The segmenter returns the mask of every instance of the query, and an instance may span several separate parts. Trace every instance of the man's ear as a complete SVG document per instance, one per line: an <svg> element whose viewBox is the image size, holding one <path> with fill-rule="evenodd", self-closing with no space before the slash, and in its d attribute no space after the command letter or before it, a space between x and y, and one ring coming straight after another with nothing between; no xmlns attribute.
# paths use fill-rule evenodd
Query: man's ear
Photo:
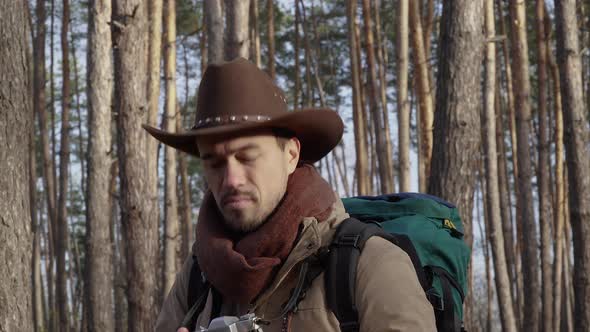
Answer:
<svg viewBox="0 0 590 332"><path fill-rule="evenodd" d="M288 141L285 147L285 149L289 174L292 174L295 170L299 162L301 147L300 141L295 137L291 137Z"/></svg>

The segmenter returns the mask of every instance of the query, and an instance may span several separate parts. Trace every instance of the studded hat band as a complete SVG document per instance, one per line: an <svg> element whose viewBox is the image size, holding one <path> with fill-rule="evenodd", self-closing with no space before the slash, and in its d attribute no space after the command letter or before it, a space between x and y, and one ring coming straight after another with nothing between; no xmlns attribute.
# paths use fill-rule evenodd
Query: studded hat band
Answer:
<svg viewBox="0 0 590 332"><path fill-rule="evenodd" d="M191 129L197 129L209 127L213 127L232 123L253 122L260 122L267 121L272 119L272 117L264 115L238 115L240 116L233 115L229 116L225 115L227 116L208 117L204 119L198 120L194 127Z"/></svg>

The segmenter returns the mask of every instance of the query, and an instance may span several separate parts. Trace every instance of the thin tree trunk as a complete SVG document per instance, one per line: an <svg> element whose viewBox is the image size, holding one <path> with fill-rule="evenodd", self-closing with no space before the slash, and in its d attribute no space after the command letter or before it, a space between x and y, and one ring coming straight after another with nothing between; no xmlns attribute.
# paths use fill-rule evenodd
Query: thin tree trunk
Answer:
<svg viewBox="0 0 590 332"><path fill-rule="evenodd" d="M164 250L164 286L162 290L165 297L173 285L179 261L179 233L178 210L177 183L177 170L176 149L166 146L165 151L165 205L164 203L165 217L164 221L165 227ZM168 132L176 132L176 127L177 107L176 84L176 15L175 0L166 0L165 21L165 29L166 33L165 46L165 71L166 93L165 116L165 130Z"/></svg>
<svg viewBox="0 0 590 332"><path fill-rule="evenodd" d="M356 10L357 4L356 0L347 1L347 19L349 47L350 65L352 92L354 132L356 157L355 174L358 195L369 195L369 187L368 183L370 180L368 172L367 137L365 128L364 107L361 98L361 86L359 68L359 59L357 55L358 44L355 36L356 26Z"/></svg>
<svg viewBox="0 0 590 332"><path fill-rule="evenodd" d="M250 44L252 57L255 61L257 67L261 68L261 55L260 42L259 25L258 21L259 17L258 2L257 0L252 0L250 3L250 19L252 23L250 29Z"/></svg>
<svg viewBox="0 0 590 332"><path fill-rule="evenodd" d="M248 39L249 16L248 13L249 4L250 0L226 0L225 4L226 18L225 43L225 60L228 61L232 60L237 57L249 58Z"/></svg>
<svg viewBox="0 0 590 332"><path fill-rule="evenodd" d="M221 5L221 1L217 0L204 0L204 5L205 19L207 30L207 64L214 64L223 61L224 56L223 33L223 22Z"/></svg>
<svg viewBox="0 0 590 332"><path fill-rule="evenodd" d="M28 188L30 184L30 169L29 150L31 133L34 129L33 121L34 116L30 97L33 91L29 68L32 63L29 48L31 27L27 23L27 7L24 1L0 0L0 45L10 45L10 47L0 47L0 71L6 79L0 80L0 174L0 215L1 224L0 241L2 248L0 275L0 332L34 330L32 308L31 276L33 235L31 231L31 203Z"/></svg>
<svg viewBox="0 0 590 332"><path fill-rule="evenodd" d="M308 24L307 19L305 13L305 5L302 1L298 1L301 9L302 19L301 23L302 23L303 32L304 40L304 48L305 68L305 72L306 90L305 97L303 100L303 104L307 107L311 107L313 102L312 94L311 63L311 49L309 40L309 36L306 32L306 24Z"/></svg>
<svg viewBox="0 0 590 332"><path fill-rule="evenodd" d="M496 140L495 104L496 72L496 51L494 41L495 36L494 5L493 0L485 0L485 21L487 42L485 55L484 110L483 114L484 132L484 137L486 185L487 219L487 232L491 244L494 263L494 271L499 307L502 329L504 331L517 331L514 315L508 269L506 261L500 209L500 198L498 182L498 167Z"/></svg>
<svg viewBox="0 0 590 332"><path fill-rule="evenodd" d="M547 48L546 33L544 27L544 0L536 0L536 18L538 73L538 115L539 119L538 146L538 159L537 174L539 205L539 215L541 234L541 259L542 281L542 330L548 332L553 330L553 301L552 297L553 285L553 280L551 274L551 209L550 186L549 176L550 174L550 159L549 152L550 144L548 134L549 121L547 111L548 98L547 91Z"/></svg>
<svg viewBox="0 0 590 332"><path fill-rule="evenodd" d="M398 126L399 172L399 192L409 192L411 179L410 170L410 159L409 155L410 143L410 110L408 96L408 28L409 0L400 0L398 14L398 59L397 63L398 67L397 84Z"/></svg>
<svg viewBox="0 0 590 332"><path fill-rule="evenodd" d="M590 331L590 281L588 277L590 273L590 208L587 204L590 200L590 156L588 152L590 137L584 104L582 84L582 68L581 63L575 0L564 0L556 2L556 24L557 56L560 73L562 100L562 107L564 116L565 140L568 173L570 222L573 230L574 259L575 265L573 281L575 298L574 329L578 331Z"/></svg>
<svg viewBox="0 0 590 332"><path fill-rule="evenodd" d="M147 119L147 124L154 125L157 123L157 119L159 108L160 93L162 40L162 27L163 5L163 0L148 0L148 23L149 38L148 42L147 93L149 108ZM148 164L149 178L157 178L158 158L158 141L149 139L146 143L147 154L151 157L147 160ZM155 193L157 190L157 184L156 183L150 188L150 192Z"/></svg>
<svg viewBox="0 0 590 332"><path fill-rule="evenodd" d="M301 23L301 16L299 4L299 0L295 0L295 30L294 53L294 66L295 78L294 97L293 108L296 109L300 108L301 83L300 70L300 34L299 27ZM256 0L252 0L252 2L257 2Z"/></svg>
<svg viewBox="0 0 590 332"><path fill-rule="evenodd" d="M505 109L502 104L500 96L500 85L498 81L496 83L497 88L495 93L496 97L495 107L496 109L496 141L498 160L498 183L500 195L500 204L503 236L504 240L504 247L509 280L509 286L511 290L511 298L513 310L516 306L515 295L513 285L515 278L514 239L513 234L512 211L512 206L510 188L508 181L508 172L506 152L504 137L505 130L504 130L502 110ZM515 321L518 327L516 313L515 312Z"/></svg>
<svg viewBox="0 0 590 332"><path fill-rule="evenodd" d="M529 66L525 10L525 3L518 0L510 0L512 55L512 68L514 75L514 86L516 113L517 137L518 175L517 188L518 186L517 210L520 211L522 228L521 246L524 306L522 325L535 332L539 329L540 323L541 295L539 281L537 242L538 241L534 218L533 205L531 158L529 145L530 137L531 110L530 99L531 90L528 70Z"/></svg>
<svg viewBox="0 0 590 332"><path fill-rule="evenodd" d="M52 194L56 203L57 201L57 190L58 192L57 183L57 150L55 126L56 126L55 115L56 112L55 107L56 100L55 95L56 88L55 87L55 74L54 67L55 61L54 57L55 49L54 37L55 37L54 31L55 9L55 0L51 0L51 11L50 34L50 100L50 112L51 118L50 122L51 136L51 150L52 164L55 165L52 176L54 185ZM55 221L52 226L56 234L57 231L57 205L54 210L55 216ZM54 330L58 329L57 320L54 320L53 325ZM55 315L57 313L57 304L54 304ZM54 241L54 247L55 245L55 239Z"/></svg>
<svg viewBox="0 0 590 332"><path fill-rule="evenodd" d="M267 5L266 3L268 19L267 24L268 52L268 72L272 80L276 80L275 57L275 40L274 17L274 9L273 0L267 0ZM256 1L258 0L251 0Z"/></svg>
<svg viewBox="0 0 590 332"><path fill-rule="evenodd" d="M83 126L83 121L81 109L80 94L81 94L79 80L78 63L76 49L76 39L74 35L72 25L69 26L71 48L70 46L70 51L72 59L73 72L74 80L73 78L76 109L76 114L78 119L77 124L78 134L78 150L81 172L80 176L81 176L80 186L85 205L87 200L86 179L86 158L87 160L84 144L85 140L83 136L82 127L87 127L86 123Z"/></svg>
<svg viewBox="0 0 590 332"><path fill-rule="evenodd" d="M191 203L190 191L188 173L188 165L187 156L184 152L179 152L178 159L180 178L180 187L181 199L179 203L181 226L181 238L180 261L184 261L190 254L192 239ZM176 130L179 131L182 129L181 124L181 117L177 116L177 125Z"/></svg>
<svg viewBox="0 0 590 332"><path fill-rule="evenodd" d="M69 143L70 123L69 125L70 91L69 58L68 41L68 29L70 13L69 8L69 0L63 0L63 10L61 32L62 64L63 79L62 80L62 101L61 124L60 149L59 192L57 211L57 226L56 249L57 260L56 283L56 299L58 312L59 326L60 330L65 332L69 331L67 284L66 263L65 255L68 248L68 230L67 211L66 206L67 202L70 149L69 148Z"/></svg>
<svg viewBox="0 0 590 332"><path fill-rule="evenodd" d="M378 162L378 166L381 188L381 192L385 193L393 191L393 178L391 160L391 152L387 148L385 136L389 134L384 127L383 111L379 108L378 83L373 38L373 24L369 0L362 0L364 23L364 32L366 40L365 46L367 63L369 75L368 83L369 97L369 105L372 116L374 129Z"/></svg>
<svg viewBox="0 0 590 332"><path fill-rule="evenodd" d="M156 187L156 170L149 169L149 159L156 158L156 154L148 154L148 135L140 126L149 119L146 107L148 103L146 74L147 70L148 34L148 13L146 3L138 0L117 0L114 7L115 26L113 42L118 46L114 49L115 95L115 110L118 115L117 124L118 142L117 149L119 161L121 188L121 208L123 231L126 247L127 277L128 285L127 292L129 308L128 323L129 332L150 330L154 325L157 307L155 301L159 292L157 288L156 275L158 240L157 192L152 189Z"/></svg>
<svg viewBox="0 0 590 332"><path fill-rule="evenodd" d="M424 49L423 33L418 3L418 1L409 1L409 21L412 39L413 56L415 69L415 75L420 114L419 129L420 134L419 145L419 192L425 192L428 187L428 183L433 146L433 124L434 118L433 107L433 99L430 88L429 78L430 76L427 56Z"/></svg>
<svg viewBox="0 0 590 332"><path fill-rule="evenodd" d="M112 150L111 115L111 108L113 97L113 76L111 30L110 25L112 9L110 0L94 0L89 8L88 77L89 148L87 227L86 251L87 255L86 286L88 332L114 330L114 321L113 302L111 293L114 285L111 276L113 272L112 261L113 255L109 232L111 222L112 200L109 186L111 182L111 167L114 157Z"/></svg>
<svg viewBox="0 0 590 332"><path fill-rule="evenodd" d="M29 161L28 165L29 187L30 214L31 218L31 233L33 237L32 262L31 266L32 304L32 313L34 332L42 332L45 328L43 310L43 302L41 274L41 267L40 233L41 229L38 222L37 215L37 192L36 155L34 125L32 121L31 126L33 130L30 130L29 137L28 155Z"/></svg>
<svg viewBox="0 0 590 332"><path fill-rule="evenodd" d="M387 63L386 54L384 51L385 46L383 41L381 29L381 20L380 16L381 4L381 0L374 0L373 4L375 16L375 33L376 39L377 61L376 67L378 72L379 80L379 88L382 113L383 130L385 157L388 161L388 175L389 177L387 182L388 190L387 192L391 192L395 191L394 161L393 150L390 133L389 116L387 105L386 86L387 88L386 75Z"/></svg>

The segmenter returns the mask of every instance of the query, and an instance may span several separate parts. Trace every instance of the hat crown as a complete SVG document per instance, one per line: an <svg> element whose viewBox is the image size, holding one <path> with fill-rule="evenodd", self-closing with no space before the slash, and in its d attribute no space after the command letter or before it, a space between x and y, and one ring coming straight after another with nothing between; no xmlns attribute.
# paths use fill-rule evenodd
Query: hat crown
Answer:
<svg viewBox="0 0 590 332"><path fill-rule="evenodd" d="M270 120L274 117L287 113L288 109L283 92L277 87L268 75L251 62L243 58L238 58L233 61L209 65L205 71L198 91L197 108L194 128L215 127L234 123L255 121L257 122Z"/></svg>

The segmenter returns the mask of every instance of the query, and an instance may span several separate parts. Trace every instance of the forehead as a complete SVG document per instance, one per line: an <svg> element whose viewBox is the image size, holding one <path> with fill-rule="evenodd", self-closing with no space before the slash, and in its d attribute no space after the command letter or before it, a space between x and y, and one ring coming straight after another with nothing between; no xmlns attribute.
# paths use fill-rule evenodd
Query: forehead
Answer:
<svg viewBox="0 0 590 332"><path fill-rule="evenodd" d="M264 149L276 144L276 136L269 132L257 132L259 133L254 133L231 137L208 137L197 140L197 146L199 150L199 153L202 159L207 159L214 155L228 155L246 149Z"/></svg>

